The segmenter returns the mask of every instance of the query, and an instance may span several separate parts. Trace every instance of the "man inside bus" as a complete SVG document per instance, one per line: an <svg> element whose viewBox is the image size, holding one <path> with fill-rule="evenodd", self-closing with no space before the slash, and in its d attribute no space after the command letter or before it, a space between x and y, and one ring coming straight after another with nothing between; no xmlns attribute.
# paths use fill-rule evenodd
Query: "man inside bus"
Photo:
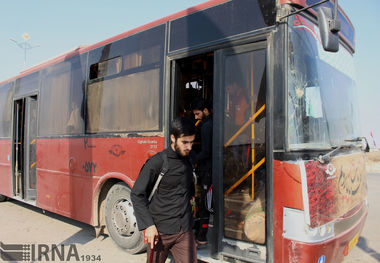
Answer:
<svg viewBox="0 0 380 263"><path fill-rule="evenodd" d="M202 121L201 126L201 150L197 153L193 150L190 157L195 164L197 164L199 179L200 190L201 194L199 204L199 215L200 221L198 227L196 230L196 241L198 245L203 245L207 244L207 235L210 213L212 210L212 189L210 189L212 184L212 134L213 130L212 123L212 108L211 103L203 99L198 98L192 102L191 107L196 120Z"/></svg>
<svg viewBox="0 0 380 263"><path fill-rule="evenodd" d="M195 127L193 121L184 117L178 117L171 122L170 135L171 145L166 149L150 158L143 166L132 190L131 196L138 226L140 231L145 230L145 238L148 244L147 249L147 259L151 262L164 263L168 256L169 249L177 263L193 263L197 262L197 256L195 238L192 230L193 224L193 220L190 201L194 193L194 187L192 166L188 158L195 136ZM162 169L166 159L167 171L164 175L149 204L148 197Z"/></svg>
<svg viewBox="0 0 380 263"><path fill-rule="evenodd" d="M247 99L246 92L236 80L229 78L226 86L227 94L226 102L227 100L226 119L228 124L226 126L225 134L228 139L233 137L241 128L249 118L249 109L250 107ZM246 129L236 137L231 144L234 159L242 165L243 173L247 171L249 162L248 158L249 154L248 154L250 145L249 130L250 129Z"/></svg>

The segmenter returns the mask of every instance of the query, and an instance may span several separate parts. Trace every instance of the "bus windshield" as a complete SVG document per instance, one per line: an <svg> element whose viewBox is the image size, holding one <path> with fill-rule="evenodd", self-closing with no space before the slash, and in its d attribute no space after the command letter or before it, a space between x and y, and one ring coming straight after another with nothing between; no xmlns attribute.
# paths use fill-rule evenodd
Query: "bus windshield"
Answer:
<svg viewBox="0 0 380 263"><path fill-rule="evenodd" d="M300 15L289 18L288 51L288 132L287 137L290 150L313 149L329 149L344 144L346 139L351 139L358 136L358 120L356 96L356 85L353 58L349 51L341 44L337 53L327 52L322 48L318 27L306 18Z"/></svg>

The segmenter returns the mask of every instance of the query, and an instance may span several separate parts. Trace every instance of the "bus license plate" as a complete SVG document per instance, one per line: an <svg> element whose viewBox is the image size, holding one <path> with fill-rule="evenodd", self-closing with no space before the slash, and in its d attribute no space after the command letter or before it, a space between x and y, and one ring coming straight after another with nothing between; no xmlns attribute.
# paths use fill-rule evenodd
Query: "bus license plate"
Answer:
<svg viewBox="0 0 380 263"><path fill-rule="evenodd" d="M355 246L358 242L359 237L359 233L357 233L354 237L349 243L349 251L351 251Z"/></svg>

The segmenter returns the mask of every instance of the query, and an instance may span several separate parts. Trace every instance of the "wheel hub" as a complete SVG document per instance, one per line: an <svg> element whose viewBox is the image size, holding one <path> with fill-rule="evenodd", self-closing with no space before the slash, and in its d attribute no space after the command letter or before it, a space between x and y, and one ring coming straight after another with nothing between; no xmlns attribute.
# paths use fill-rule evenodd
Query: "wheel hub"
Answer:
<svg viewBox="0 0 380 263"><path fill-rule="evenodd" d="M123 236L130 236L136 231L137 225L135 216L134 216L132 204L130 201L126 200L119 200L114 206L112 210L112 221L113 225L118 233Z"/></svg>

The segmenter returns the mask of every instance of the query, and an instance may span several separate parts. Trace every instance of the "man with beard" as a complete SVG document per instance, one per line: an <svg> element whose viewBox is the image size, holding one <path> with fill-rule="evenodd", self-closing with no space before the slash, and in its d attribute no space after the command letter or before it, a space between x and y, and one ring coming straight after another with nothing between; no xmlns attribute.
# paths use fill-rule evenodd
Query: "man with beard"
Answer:
<svg viewBox="0 0 380 263"><path fill-rule="evenodd" d="M177 263L193 263L197 262L196 246L194 235L192 231L193 224L193 220L190 201L194 193L193 171L192 166L188 159L188 156L191 150L195 136L195 127L193 122L189 119L183 117L179 117L172 121L171 125L170 134L171 146L150 158L143 166L132 190L131 196L137 222L140 231L144 230L147 243L147 257L151 262L163 263L168 258L169 249ZM157 179L163 168L166 159L167 170L161 180L149 204L148 198Z"/></svg>

